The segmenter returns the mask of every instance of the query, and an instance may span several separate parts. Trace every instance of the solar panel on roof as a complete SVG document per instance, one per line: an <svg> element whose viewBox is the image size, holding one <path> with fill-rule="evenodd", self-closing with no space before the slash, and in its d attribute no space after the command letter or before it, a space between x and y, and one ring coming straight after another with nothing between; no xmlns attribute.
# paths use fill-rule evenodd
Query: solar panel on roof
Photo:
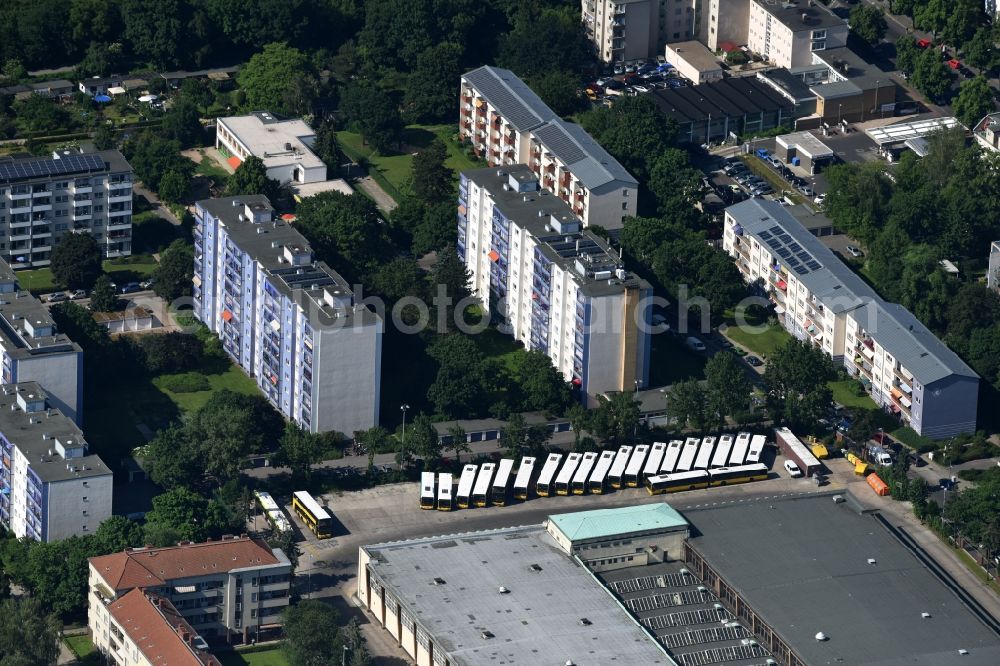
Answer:
<svg viewBox="0 0 1000 666"><path fill-rule="evenodd" d="M809 273L808 269L803 266L798 266L793 269L796 273L797 273L801 275L805 275Z"/></svg>
<svg viewBox="0 0 1000 666"><path fill-rule="evenodd" d="M578 145L562 128L555 124L551 124L537 130L535 134L542 143L554 154L567 164L573 164L588 157Z"/></svg>
<svg viewBox="0 0 1000 666"><path fill-rule="evenodd" d="M780 247L780 243L775 239L771 239L767 240L767 244L771 247L776 249Z"/></svg>
<svg viewBox="0 0 1000 666"><path fill-rule="evenodd" d="M777 249L777 253L784 259L788 259L791 255L791 254L786 248L782 247L781 247Z"/></svg>
<svg viewBox="0 0 1000 666"><path fill-rule="evenodd" d="M768 230L772 233L776 235L781 234L785 231L779 226L773 226Z"/></svg>
<svg viewBox="0 0 1000 666"><path fill-rule="evenodd" d="M813 261L809 261L806 265L812 270L818 270L822 267L819 263L814 260Z"/></svg>
<svg viewBox="0 0 1000 666"><path fill-rule="evenodd" d="M786 264L791 267L794 267L800 265L798 261L794 258L791 257L787 259Z"/></svg>
<svg viewBox="0 0 1000 666"><path fill-rule="evenodd" d="M789 249L793 252L796 253L800 252L803 248L796 242L794 242L789 245Z"/></svg>
<svg viewBox="0 0 1000 666"><path fill-rule="evenodd" d="M802 251L796 253L796 255L802 262L806 263L812 259L811 255L808 252ZM794 251L794 248L791 249Z"/></svg>
<svg viewBox="0 0 1000 666"><path fill-rule="evenodd" d="M792 242L792 238L789 234L785 233L781 233L778 237L783 243L788 244Z"/></svg>
<svg viewBox="0 0 1000 666"><path fill-rule="evenodd" d="M0 180L7 181L20 180L55 175L101 171L105 169L105 162L101 156L94 154L67 155L58 159L32 159L6 163L0 163Z"/></svg>
<svg viewBox="0 0 1000 666"><path fill-rule="evenodd" d="M771 234L767 231L764 231L759 234L760 239L765 240L765 241L771 238Z"/></svg>

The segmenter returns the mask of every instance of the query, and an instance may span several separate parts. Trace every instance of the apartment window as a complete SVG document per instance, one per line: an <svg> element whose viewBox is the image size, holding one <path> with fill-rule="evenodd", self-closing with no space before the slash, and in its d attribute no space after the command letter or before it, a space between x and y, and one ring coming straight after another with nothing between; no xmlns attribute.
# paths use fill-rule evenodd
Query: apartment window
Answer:
<svg viewBox="0 0 1000 666"><path fill-rule="evenodd" d="M627 198L629 195L629 190L627 189L623 189L622 194L622 196Z"/></svg>
<svg viewBox="0 0 1000 666"><path fill-rule="evenodd" d="M826 46L825 39L820 41L813 41L811 44L811 51L816 51L825 50Z"/></svg>
<svg viewBox="0 0 1000 666"><path fill-rule="evenodd" d="M680 39L680 33L678 32L674 32L673 34L673 38L676 39Z"/></svg>
<svg viewBox="0 0 1000 666"><path fill-rule="evenodd" d="M622 205L622 210L626 210L628 209L628 205L627 202L622 202L621 207Z"/></svg>

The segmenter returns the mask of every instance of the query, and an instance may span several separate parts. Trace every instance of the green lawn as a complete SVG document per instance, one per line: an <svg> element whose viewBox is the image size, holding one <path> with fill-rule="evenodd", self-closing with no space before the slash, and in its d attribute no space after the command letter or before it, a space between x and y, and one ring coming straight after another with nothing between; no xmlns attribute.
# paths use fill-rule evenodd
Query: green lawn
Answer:
<svg viewBox="0 0 1000 666"><path fill-rule="evenodd" d="M753 332L742 329L730 323L724 334L734 342L743 346L755 353L765 358L782 346L792 337L780 324L769 325L763 332Z"/></svg>
<svg viewBox="0 0 1000 666"><path fill-rule="evenodd" d="M220 374L206 374L211 390L180 393L175 393L161 386L162 379L167 376L157 377L152 380L153 385L170 399L183 413L190 413L202 407L216 391L226 390L251 395L257 393L258 389L254 381L239 368L232 364L228 370Z"/></svg>
<svg viewBox="0 0 1000 666"><path fill-rule="evenodd" d="M120 284L146 279L155 269L157 264L151 255L136 254L128 257L105 260L103 264L103 269L116 283ZM17 271L17 277L21 287L37 294L47 293L58 290L50 268L40 268L31 270Z"/></svg>
<svg viewBox="0 0 1000 666"><path fill-rule="evenodd" d="M65 643L81 662L84 666L97 665L103 663L101 659L88 635L81 635L77 636L68 636L63 639Z"/></svg>
<svg viewBox="0 0 1000 666"><path fill-rule="evenodd" d="M195 173L201 175L205 176L214 180L219 184L224 183L228 180L229 174L226 170L217 164L212 157L206 155L204 150L199 150L201 157L201 161L196 165Z"/></svg>
<svg viewBox="0 0 1000 666"><path fill-rule="evenodd" d="M253 652L236 652L218 653L217 655L223 666L289 666L289 662L280 647L276 647L272 649Z"/></svg>
<svg viewBox="0 0 1000 666"><path fill-rule="evenodd" d="M511 336L502 333L491 327L479 334L472 336L480 350L485 356L495 359L511 371L515 370L513 364L518 354L524 351L524 347Z"/></svg>
<svg viewBox="0 0 1000 666"><path fill-rule="evenodd" d="M849 408L875 409L878 407L871 398L866 394L860 396L856 394L855 388L858 384L857 380L851 379L829 382L828 385L832 392L834 401Z"/></svg>

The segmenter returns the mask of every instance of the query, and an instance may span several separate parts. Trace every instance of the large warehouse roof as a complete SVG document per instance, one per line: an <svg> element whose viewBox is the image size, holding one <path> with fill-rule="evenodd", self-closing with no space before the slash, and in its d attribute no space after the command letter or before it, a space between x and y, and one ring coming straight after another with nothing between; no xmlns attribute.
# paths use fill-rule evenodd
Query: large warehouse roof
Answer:
<svg viewBox="0 0 1000 666"><path fill-rule="evenodd" d="M626 612L584 567L565 555L541 525L434 537L364 547L372 557L368 570L400 601L401 605L447 654L448 663L462 666L597 664L604 666L671 665L675 663Z"/></svg>
<svg viewBox="0 0 1000 666"><path fill-rule="evenodd" d="M871 515L861 513L849 503L835 504L827 494L803 498L747 503L687 511L700 534L690 541L693 547L795 651L807 664L850 664L854 666L945 666L952 664L984 666L1000 664L1000 638L967 609L960 600L939 581ZM828 640L816 641L818 631L827 635Z"/></svg>
<svg viewBox="0 0 1000 666"><path fill-rule="evenodd" d="M688 526L687 521L673 508L664 502L662 503L585 511L554 515L548 517L567 538L573 541L593 539L657 530L666 530Z"/></svg>
<svg viewBox="0 0 1000 666"><path fill-rule="evenodd" d="M729 78L693 86L653 91L650 96L664 115L680 123L691 122L701 122L711 118L751 116L783 109L791 112L793 104L770 86L755 78Z"/></svg>

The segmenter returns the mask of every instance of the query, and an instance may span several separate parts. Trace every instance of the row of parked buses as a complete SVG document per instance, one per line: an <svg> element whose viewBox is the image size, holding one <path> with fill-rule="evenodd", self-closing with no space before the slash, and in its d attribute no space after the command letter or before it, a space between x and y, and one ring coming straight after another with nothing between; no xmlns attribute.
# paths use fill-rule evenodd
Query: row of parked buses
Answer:
<svg viewBox="0 0 1000 666"><path fill-rule="evenodd" d="M513 459L502 459L498 462L464 466L454 497L452 474L426 472L422 474L420 508L448 511L454 508L483 507L489 505L504 506L511 497L520 500L529 499L532 489L537 496L601 494L611 489L645 487L650 494L656 494L755 481L767 478L768 468L761 460L765 439L763 435L740 434L717 437L689 438L685 441L657 442L651 445L622 446L617 450L569 454L551 453L539 467L535 457L524 457L515 473Z"/></svg>

